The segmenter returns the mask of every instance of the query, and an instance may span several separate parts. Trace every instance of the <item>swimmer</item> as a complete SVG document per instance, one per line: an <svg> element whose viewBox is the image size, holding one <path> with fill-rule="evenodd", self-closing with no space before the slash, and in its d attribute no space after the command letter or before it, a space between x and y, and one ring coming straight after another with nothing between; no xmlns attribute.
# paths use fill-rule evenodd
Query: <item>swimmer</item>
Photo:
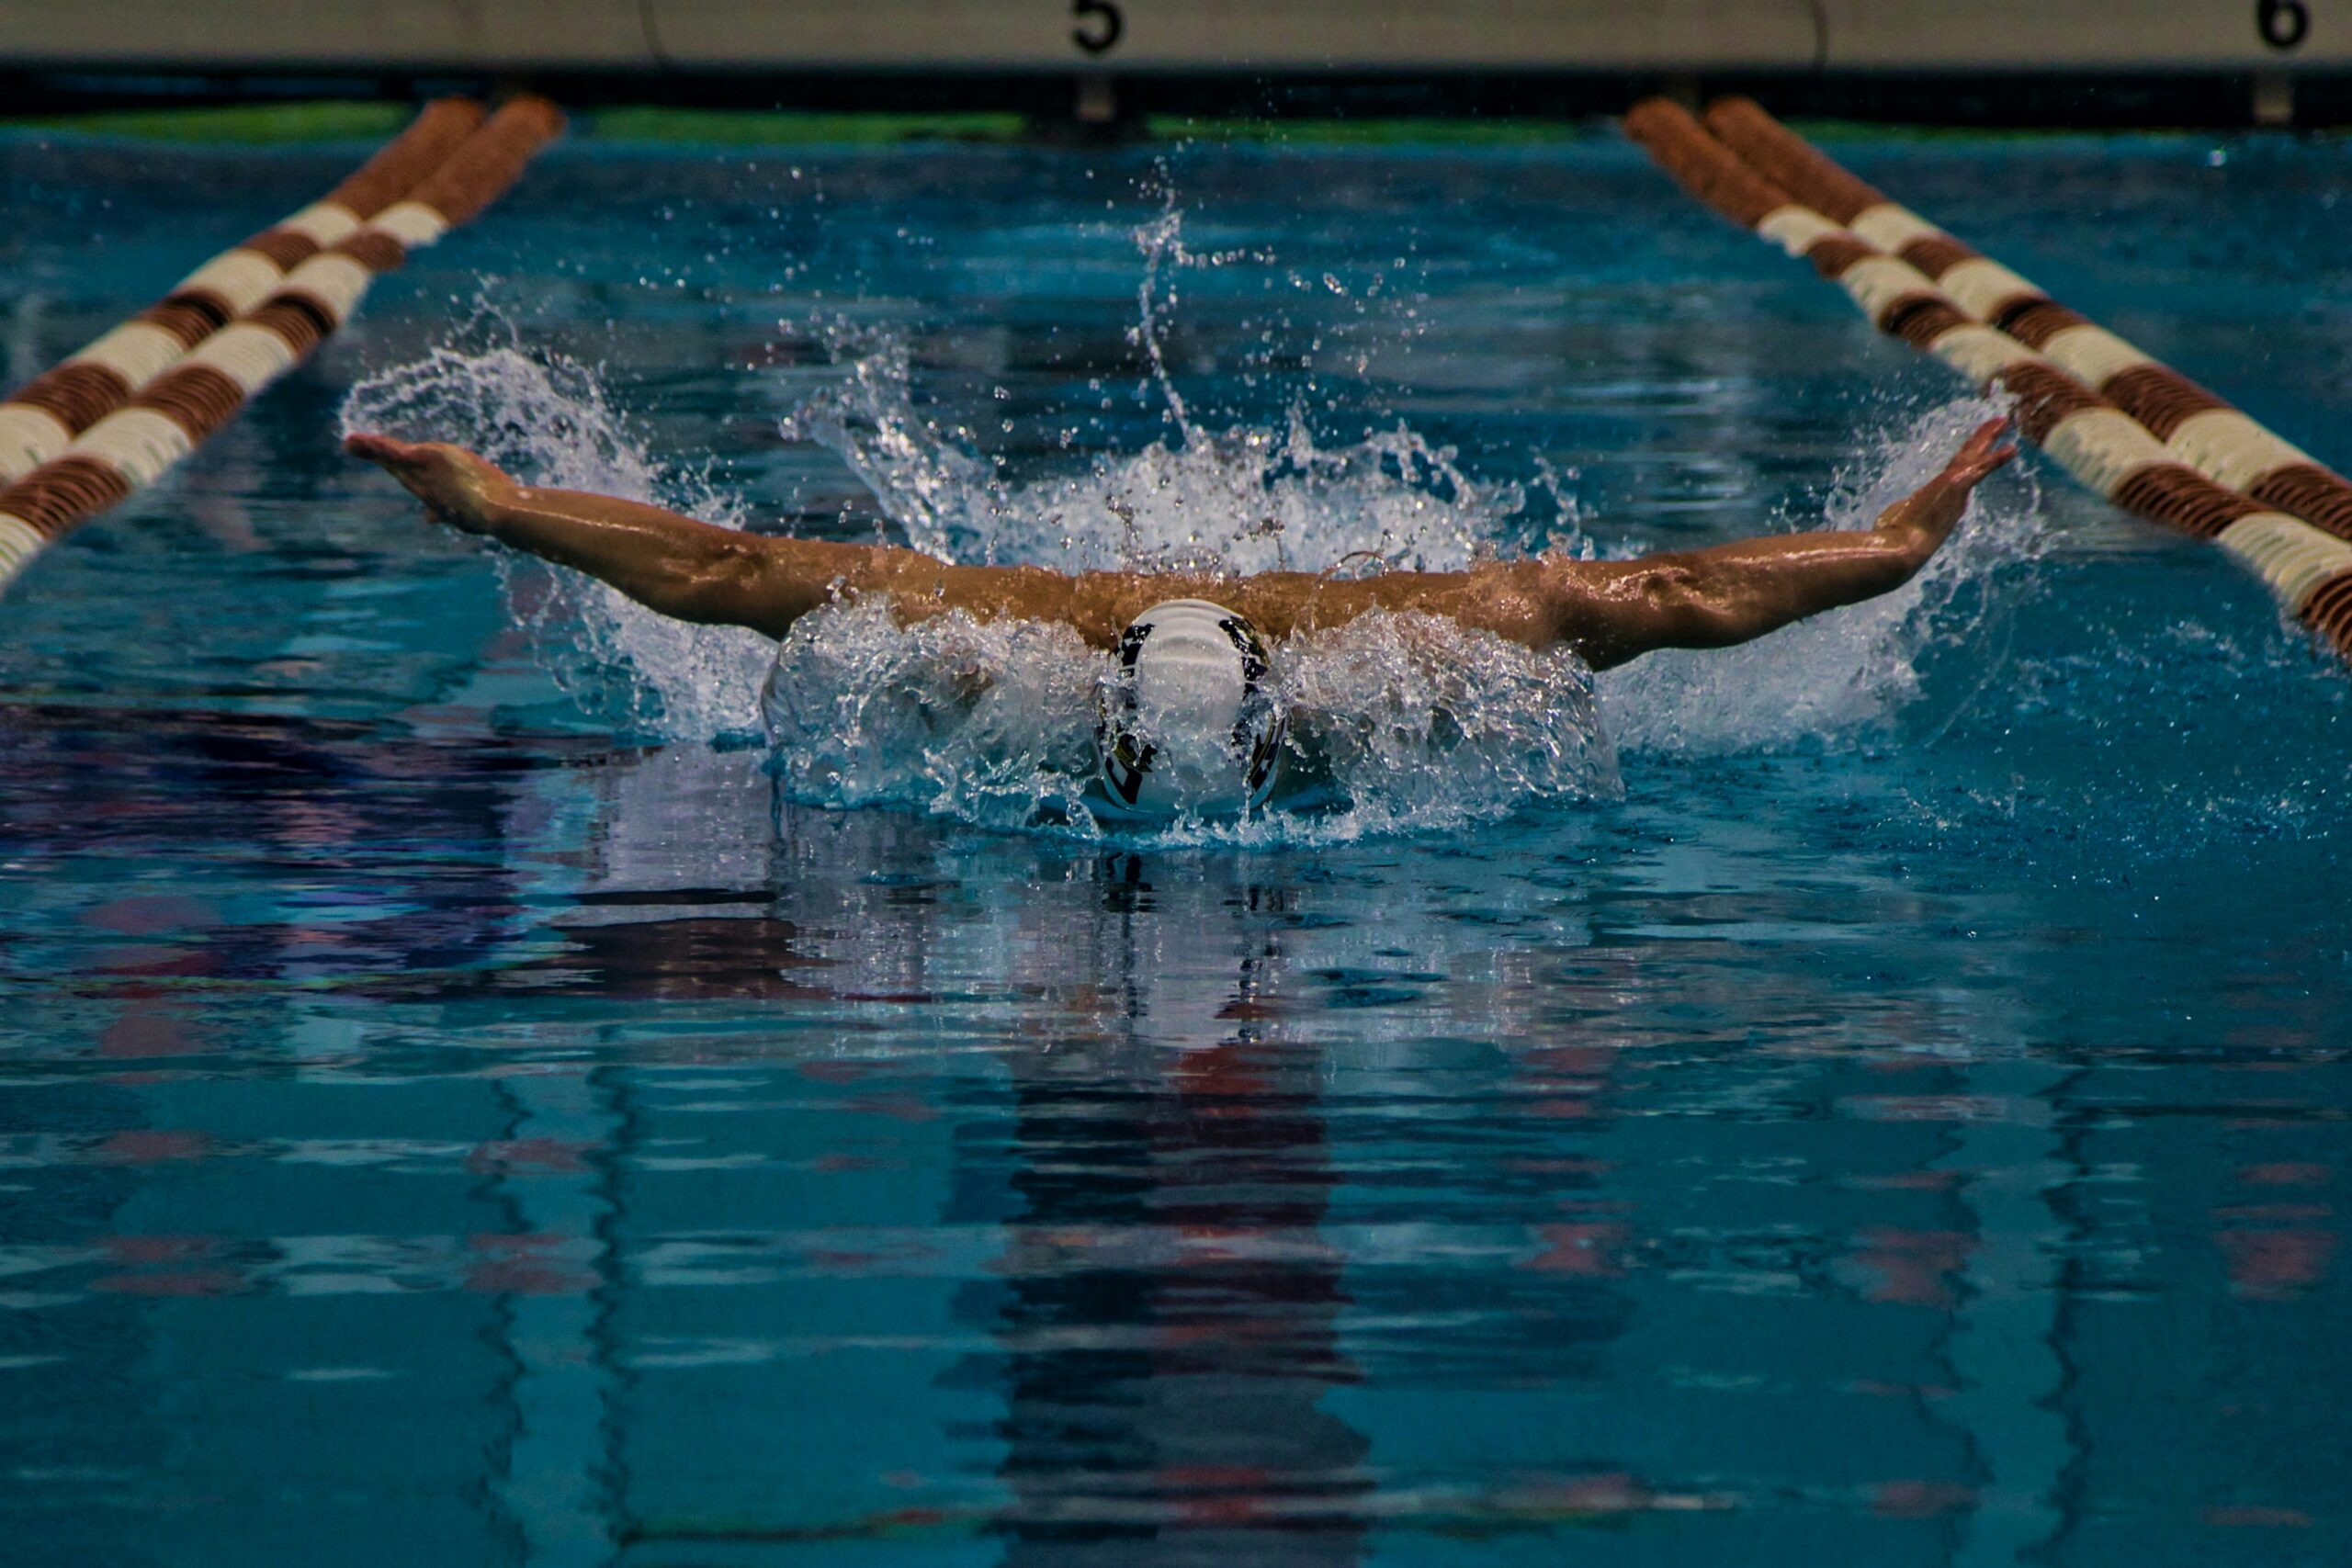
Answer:
<svg viewBox="0 0 2352 1568"><path fill-rule="evenodd" d="M1885 510L1871 529L1768 536L1614 562L1543 556L1448 571L1396 571L1340 581L1312 572L1273 571L1241 577L956 565L908 548L756 536L699 522L640 502L522 484L463 447L356 433L345 450L381 465L442 522L592 575L654 611L687 622L744 626L781 640L798 618L833 602L883 596L901 625L953 612L1065 624L1090 645L1118 653L1122 677L1103 704L1102 771L1116 805L1152 807L1145 783L1169 784L1165 809L1241 809L1263 801L1280 738L1281 715L1268 710L1259 684L1274 644L1378 610L1439 616L1538 650L1564 645L1598 671L1661 649L1718 649L1744 643L1797 620L1891 592L1915 576L1954 529L1975 486L2016 455L1999 418L1976 428L1937 477ZM1148 740L1129 727L1145 709Z"/></svg>

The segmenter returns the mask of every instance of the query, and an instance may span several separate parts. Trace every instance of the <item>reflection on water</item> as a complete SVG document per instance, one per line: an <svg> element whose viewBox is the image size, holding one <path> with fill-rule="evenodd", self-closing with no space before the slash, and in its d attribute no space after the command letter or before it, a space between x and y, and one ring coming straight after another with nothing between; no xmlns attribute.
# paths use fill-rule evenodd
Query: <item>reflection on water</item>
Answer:
<svg viewBox="0 0 2352 1568"><path fill-rule="evenodd" d="M2198 1561L2205 1543L2339 1540L2330 1321L2341 1309L2343 1053L2297 1031L2300 1001L2215 993L2244 1043L2201 1045L2112 993L2151 1044L2031 1043L2081 982L2038 967L2059 903L1774 877L1796 848L1770 820L1702 865L1628 816L1446 852L1085 853L894 816L792 807L755 754L673 749L514 762L485 750L412 800L416 750L356 728L149 716L135 765L72 793L77 833L19 818L10 841L6 1316L18 1509L62 1546L98 1553L133 1539L142 1511L265 1510L287 1551L367 1517L450 1550L549 1562L702 1562L842 1552L1057 1563L1368 1562L1383 1539L1418 1559L1550 1557L1583 1539L1671 1562L1754 1556L1986 1562L2144 1548L2149 1561ZM9 717L12 799L62 801L101 730L24 710ZM140 891L154 856L191 857L231 810L234 850L166 895ZM1849 947L1866 929L1920 965L1906 976ZM2186 1426L2160 1413L2188 1396L2233 1404ZM1859 963L1879 975L1870 1007L1846 1001ZM1938 944L1953 923L1976 932L1965 961Z"/></svg>
<svg viewBox="0 0 2352 1568"><path fill-rule="evenodd" d="M1324 1063L1312 1045L1283 1040L1272 998L1281 988L1280 894L1245 886L1218 889L1238 916L1194 953L1136 941L1136 921L1151 922L1156 892L1138 856L1114 856L1101 866L1099 933L1085 944L1104 964L1102 998L1012 1058L1013 1121L991 1174L1018 1196L1001 1266L1008 1284L998 1331L1007 1399L1003 1472L1018 1502L1000 1527L1017 1543L1007 1560L1021 1562L1352 1562L1362 1537L1367 1439L1321 1405L1325 1390L1356 1378L1337 1340L1342 1254L1321 1234L1334 1177L1320 1101ZM1231 968L1227 984L1194 972L1222 957Z"/></svg>

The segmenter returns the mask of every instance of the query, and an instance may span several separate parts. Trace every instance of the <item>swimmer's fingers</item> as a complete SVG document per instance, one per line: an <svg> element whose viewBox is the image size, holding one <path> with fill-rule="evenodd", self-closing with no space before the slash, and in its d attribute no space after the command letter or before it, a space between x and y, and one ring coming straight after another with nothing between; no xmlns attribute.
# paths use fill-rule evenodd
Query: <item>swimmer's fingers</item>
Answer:
<svg viewBox="0 0 2352 1568"><path fill-rule="evenodd" d="M1979 425L1962 445L1954 458L1955 463L1980 458L1991 453L2010 426L2010 420L2005 415L1988 420Z"/></svg>
<svg viewBox="0 0 2352 1568"><path fill-rule="evenodd" d="M346 437L342 445L347 453L373 461L414 491L419 483L429 482L435 469L446 464L445 454L458 450L440 444L409 442L375 433L356 433Z"/></svg>
<svg viewBox="0 0 2352 1568"><path fill-rule="evenodd" d="M2018 449L2013 444L1990 450L1983 455L1955 459L1946 471L1947 478L1964 486L1973 487L2016 457Z"/></svg>
<svg viewBox="0 0 2352 1568"><path fill-rule="evenodd" d="M465 449L443 443L412 443L372 433L354 433L343 442L345 451L380 465L422 502L435 519L463 531L480 533L487 528L487 509L496 492L513 482L492 464Z"/></svg>
<svg viewBox="0 0 2352 1568"><path fill-rule="evenodd" d="M356 432L346 436L342 443L345 452L392 468L406 459L409 454L419 450L419 444L407 443L377 433Z"/></svg>
<svg viewBox="0 0 2352 1568"><path fill-rule="evenodd" d="M2011 425L2007 416L1987 421L1972 434L1947 465L1944 477L1956 483L1970 488L2014 458L2018 449L2014 442L2002 442Z"/></svg>

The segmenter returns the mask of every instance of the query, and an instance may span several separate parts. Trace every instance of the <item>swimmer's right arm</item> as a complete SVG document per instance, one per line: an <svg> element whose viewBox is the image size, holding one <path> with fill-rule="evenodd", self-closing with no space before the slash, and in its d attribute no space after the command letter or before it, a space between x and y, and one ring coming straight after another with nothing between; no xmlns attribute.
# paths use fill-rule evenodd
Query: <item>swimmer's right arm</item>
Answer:
<svg viewBox="0 0 2352 1568"><path fill-rule="evenodd" d="M696 521L649 504L605 495L523 485L475 454L447 444L405 442L362 433L346 438L345 450L379 464L419 498L436 518L462 531L481 535L596 578L658 613L695 623L743 626L781 639L793 622L842 592L886 592L918 603L942 575L970 573L913 552L891 547L763 537Z"/></svg>

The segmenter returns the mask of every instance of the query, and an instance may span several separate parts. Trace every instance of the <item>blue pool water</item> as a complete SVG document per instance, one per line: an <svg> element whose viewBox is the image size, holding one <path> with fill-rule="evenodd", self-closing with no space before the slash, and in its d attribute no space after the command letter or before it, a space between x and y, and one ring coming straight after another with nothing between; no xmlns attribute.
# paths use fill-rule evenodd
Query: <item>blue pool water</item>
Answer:
<svg viewBox="0 0 2352 1568"><path fill-rule="evenodd" d="M1858 516L1932 466L1975 405L1802 268L1713 220L1611 135L1530 148L560 148L494 212L379 287L357 322L164 484L39 562L0 614L0 1517L23 1561L203 1563L2331 1563L2352 1557L2347 1299L2352 688L2220 553L2146 530L2026 460L1914 589L1728 654L1659 657L1601 678L1389 625L1293 659L1340 760L1323 808L1241 829L1107 838L1039 816L1086 656L1013 628L908 635L838 615L794 642L803 732L774 760L759 740L757 639L676 631L438 531L332 443L346 421L469 440L545 479L635 491L752 527L910 539L978 559L1455 560L1550 545L1613 554ZM2341 141L2057 139L1839 143L1853 166L2327 458L2352 461L2352 279L2340 264ZM204 152L6 138L5 368L18 381L331 182L354 151Z"/></svg>

